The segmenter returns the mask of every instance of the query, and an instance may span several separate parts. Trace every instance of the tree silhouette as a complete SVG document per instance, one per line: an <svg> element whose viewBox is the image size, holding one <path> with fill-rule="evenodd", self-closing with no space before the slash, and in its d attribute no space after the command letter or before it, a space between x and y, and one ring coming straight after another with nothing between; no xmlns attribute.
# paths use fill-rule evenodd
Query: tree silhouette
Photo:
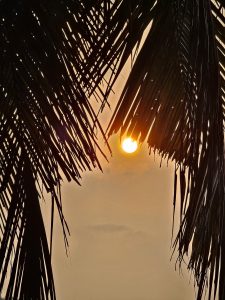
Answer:
<svg viewBox="0 0 225 300"><path fill-rule="evenodd" d="M0 94L0 129L1 199L0 203L2 239L0 254L0 266L1 270L0 287L3 288L11 257L13 258L6 299L56 299L49 250L39 204L40 185L52 195L52 225L55 205L58 209L66 239L67 226L63 215L60 194L61 171L70 180L79 181L81 171L99 164L95 149L98 145L95 134L95 128L102 130L89 101L91 95L101 100L103 109L110 92L128 58L132 56L132 69L109 125L108 135L118 131L148 142L150 149L175 162L174 191L174 211L176 203L178 180L180 192L180 228L173 246L178 248L180 263L189 250L190 256L188 267L193 271L198 288L197 299L201 300L206 286L209 291L209 299L215 295L219 286L219 300L225 299L225 240L224 149L223 124L224 118L225 82L225 0L160 0L62 1L19 1L15 4L11 1L1 0L0 5L0 39L1 43ZM149 31L142 48L140 44L146 27ZM106 87L102 88L102 80Z"/></svg>
<svg viewBox="0 0 225 300"><path fill-rule="evenodd" d="M56 299L51 264L51 251L53 224L53 215L56 206L62 223L66 245L68 228L63 215L60 194L61 178L63 174L69 180L74 180L79 184L80 172L95 166L101 167L95 152L99 148L96 137L95 129L102 130L94 112L87 97L92 86L92 80L88 78L85 58L91 50L96 29L94 22L90 21L96 9L94 3L78 1L23 1L0 1L0 108L0 167L1 171L0 180L0 211L2 239L0 253L0 291L7 285L6 299ZM39 202L43 187L51 195L52 203L52 213L50 247L48 245ZM6 278L6 272L10 272L9 283ZM93 95L99 94L97 89Z"/></svg>

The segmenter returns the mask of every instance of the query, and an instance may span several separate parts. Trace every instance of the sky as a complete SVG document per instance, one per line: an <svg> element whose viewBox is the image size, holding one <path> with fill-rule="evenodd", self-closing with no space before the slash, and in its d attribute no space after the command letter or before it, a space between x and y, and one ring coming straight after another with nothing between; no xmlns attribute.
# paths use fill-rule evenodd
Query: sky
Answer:
<svg viewBox="0 0 225 300"><path fill-rule="evenodd" d="M179 267L175 272L175 262L176 254L174 254L174 261L170 261L171 253L172 204L173 192L173 166L165 161L160 169L160 157L149 156L147 146L143 145L135 154L130 155L123 153L120 148L118 136L113 136L110 141L113 152L113 156L108 163L103 162L103 173L96 170L84 174L81 188L75 183L63 183L62 188L62 194L64 206L64 212L70 228L71 235L69 239L70 246L68 256L66 256L62 235L59 222L56 222L56 226L54 238L54 246L53 265L58 299L73 300L178 300L190 300L195 299L193 285L190 281L190 277L185 270L185 264L182 270L184 274L179 274Z"/></svg>
<svg viewBox="0 0 225 300"><path fill-rule="evenodd" d="M58 300L189 300L196 299L191 275L187 273L185 264L180 273L178 265L175 271L176 251L171 262L171 256L172 252L171 245L173 201L173 177L174 171L173 164L164 160L160 168L160 157L150 155L146 143L139 147L137 152L133 154L125 154L121 149L119 135L113 135L109 141L112 151L112 157L108 154L109 162L101 159L103 173L96 169L91 172L84 172L80 187L74 182L70 183L62 182L62 194L64 213L70 229L69 246L68 256L66 255L60 221L56 217L53 247L53 267ZM130 68L126 65L110 99L111 111L107 109L100 116L101 125L106 128ZM178 213L175 222L175 228L178 228ZM103 150L107 151L100 139Z"/></svg>

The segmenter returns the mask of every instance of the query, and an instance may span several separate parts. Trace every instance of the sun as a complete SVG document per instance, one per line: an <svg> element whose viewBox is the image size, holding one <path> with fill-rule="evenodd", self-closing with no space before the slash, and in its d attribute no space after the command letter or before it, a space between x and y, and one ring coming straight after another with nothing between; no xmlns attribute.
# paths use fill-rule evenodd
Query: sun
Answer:
<svg viewBox="0 0 225 300"><path fill-rule="evenodd" d="M138 145L137 141L130 137L128 137L124 139L122 143L122 149L127 153L132 153L136 151L138 147Z"/></svg>

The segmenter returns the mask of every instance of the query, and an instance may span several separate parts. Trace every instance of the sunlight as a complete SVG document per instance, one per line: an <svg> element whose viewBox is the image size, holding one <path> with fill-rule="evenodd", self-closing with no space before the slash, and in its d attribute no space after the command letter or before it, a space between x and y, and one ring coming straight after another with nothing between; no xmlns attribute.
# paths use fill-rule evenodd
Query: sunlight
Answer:
<svg viewBox="0 0 225 300"><path fill-rule="evenodd" d="M128 137L124 139L122 143L122 149L127 153L132 153L136 151L138 147L138 145L137 141L130 137Z"/></svg>

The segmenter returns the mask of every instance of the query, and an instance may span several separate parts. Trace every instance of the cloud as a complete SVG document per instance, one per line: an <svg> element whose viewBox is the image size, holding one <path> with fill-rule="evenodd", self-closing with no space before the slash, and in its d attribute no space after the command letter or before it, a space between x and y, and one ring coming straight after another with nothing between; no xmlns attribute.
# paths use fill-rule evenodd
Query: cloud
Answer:
<svg viewBox="0 0 225 300"><path fill-rule="evenodd" d="M89 232L90 231L94 233L105 234L125 234L128 236L146 236L146 234L144 231L140 230L136 230L133 228L129 226L120 224L104 223L106 224L98 224L86 226L86 230L87 228Z"/></svg>
<svg viewBox="0 0 225 300"><path fill-rule="evenodd" d="M107 223L105 224L101 224L91 225L87 226L88 228L89 229L96 232L111 233L128 232L132 231L130 230L132 229L128 226L124 225L113 224Z"/></svg>

